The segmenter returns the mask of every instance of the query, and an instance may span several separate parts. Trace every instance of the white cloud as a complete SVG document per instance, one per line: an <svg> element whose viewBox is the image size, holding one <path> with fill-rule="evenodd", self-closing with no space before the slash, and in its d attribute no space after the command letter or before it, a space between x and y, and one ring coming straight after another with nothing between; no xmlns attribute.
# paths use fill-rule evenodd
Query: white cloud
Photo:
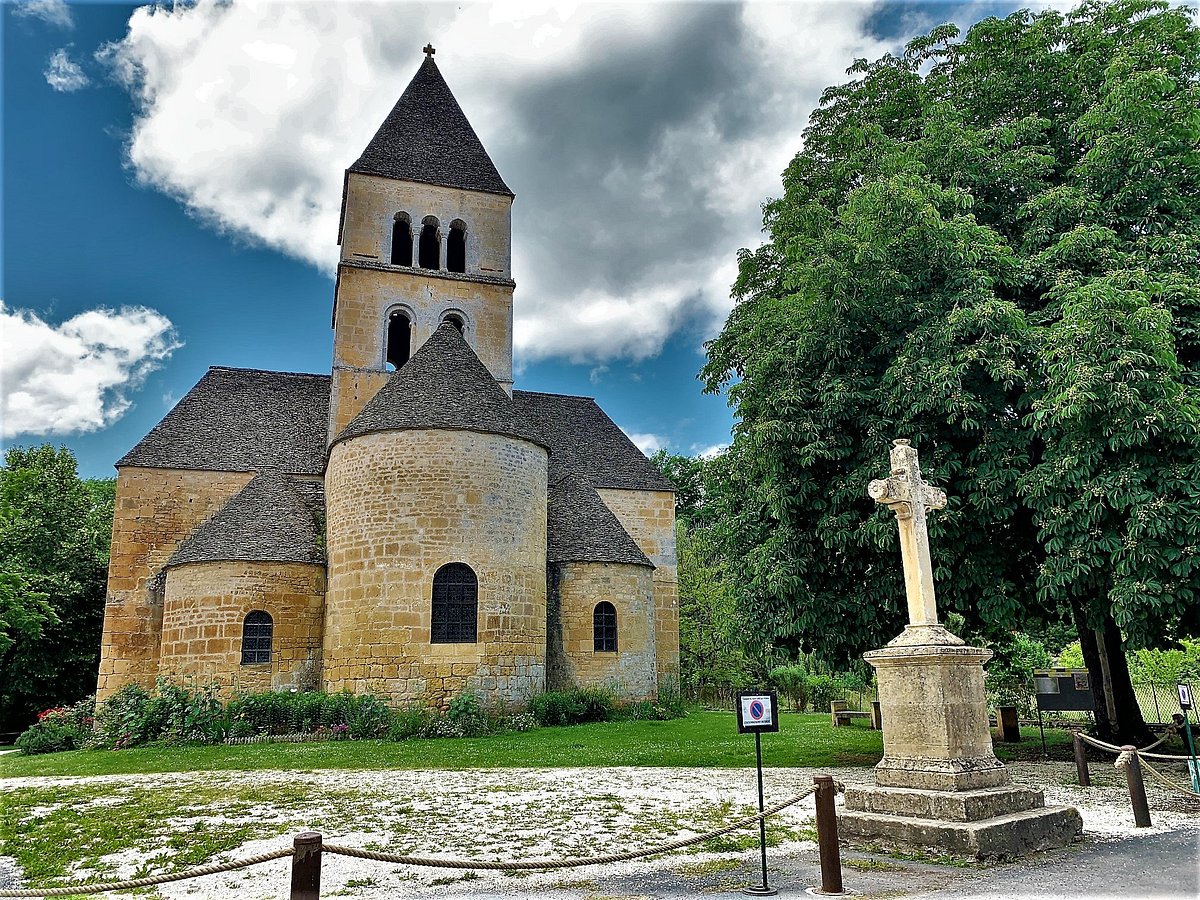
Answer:
<svg viewBox="0 0 1200 900"><path fill-rule="evenodd" d="M825 85L842 80L849 61L888 49L863 32L873 7L867 3L693 4L532 3L484 5L198 0L188 4L140 7L130 17L127 36L99 53L129 88L139 105L128 146L129 162L139 181L176 198L200 219L239 238L265 244L329 272L333 269L343 170L357 157L413 74L427 39L438 47L437 61L505 179L519 196L514 208L515 346L518 363L551 355L595 363L653 356L677 328L698 322L711 335L727 315L737 248L759 244L762 200L780 192L780 173L801 144L801 132Z"/></svg>
<svg viewBox="0 0 1200 900"><path fill-rule="evenodd" d="M87 86L91 82L79 65L70 59L66 48L61 48L54 51L50 56L44 75L48 84L55 90L63 92L72 92Z"/></svg>
<svg viewBox="0 0 1200 900"><path fill-rule="evenodd" d="M0 432L6 439L19 434L44 435L95 431L114 422L133 405L127 394L179 347L171 322L156 311L141 307L88 310L55 327L28 310L9 310L0 302Z"/></svg>
<svg viewBox="0 0 1200 900"><path fill-rule="evenodd" d="M650 456L659 450L665 448L665 443L664 439L657 435L650 433L635 433L627 431L625 432L630 439L646 456Z"/></svg>
<svg viewBox="0 0 1200 900"><path fill-rule="evenodd" d="M711 459L720 455L730 446L728 442L717 444L698 450L697 456L704 459Z"/></svg>
<svg viewBox="0 0 1200 900"><path fill-rule="evenodd" d="M12 11L15 16L38 19L50 25L67 29L72 28L74 24L71 11L65 0L26 0L13 6Z"/></svg>

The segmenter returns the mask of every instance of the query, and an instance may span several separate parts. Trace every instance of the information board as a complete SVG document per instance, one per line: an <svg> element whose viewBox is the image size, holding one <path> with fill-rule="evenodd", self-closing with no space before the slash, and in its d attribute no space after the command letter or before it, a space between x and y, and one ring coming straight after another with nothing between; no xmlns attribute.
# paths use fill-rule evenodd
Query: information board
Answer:
<svg viewBox="0 0 1200 900"><path fill-rule="evenodd" d="M777 697L775 691L751 691L739 693L737 707L738 733L750 733L779 732L779 725Z"/></svg>

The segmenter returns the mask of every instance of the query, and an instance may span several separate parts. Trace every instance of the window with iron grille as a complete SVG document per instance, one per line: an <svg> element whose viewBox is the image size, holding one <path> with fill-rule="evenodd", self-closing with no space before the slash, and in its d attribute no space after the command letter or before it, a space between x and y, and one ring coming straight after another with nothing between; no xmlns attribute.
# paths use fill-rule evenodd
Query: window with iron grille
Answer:
<svg viewBox="0 0 1200 900"><path fill-rule="evenodd" d="M264 611L255 610L246 615L243 626L241 663L244 665L270 663L273 632L273 624L272 617Z"/></svg>
<svg viewBox="0 0 1200 900"><path fill-rule="evenodd" d="M618 648L617 641L617 620L615 608L611 602L603 601L596 605L593 615L594 635L594 652L616 652Z"/></svg>
<svg viewBox="0 0 1200 900"><path fill-rule="evenodd" d="M451 563L440 568L434 576L432 602L431 643L474 643L477 639L478 584L476 575L470 567L462 563Z"/></svg>

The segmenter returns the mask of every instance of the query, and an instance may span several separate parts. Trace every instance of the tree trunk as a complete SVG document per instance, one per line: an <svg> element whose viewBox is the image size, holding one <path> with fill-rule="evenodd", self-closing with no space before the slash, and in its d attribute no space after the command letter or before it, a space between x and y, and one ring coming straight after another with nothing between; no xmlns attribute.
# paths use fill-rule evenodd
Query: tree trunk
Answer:
<svg viewBox="0 0 1200 900"><path fill-rule="evenodd" d="M1120 631L1110 614L1106 610L1100 628L1093 629L1088 621L1087 611L1081 603L1072 601L1072 611L1095 701L1096 732L1099 738L1113 744L1143 746L1151 741L1152 737L1143 717L1133 689Z"/></svg>

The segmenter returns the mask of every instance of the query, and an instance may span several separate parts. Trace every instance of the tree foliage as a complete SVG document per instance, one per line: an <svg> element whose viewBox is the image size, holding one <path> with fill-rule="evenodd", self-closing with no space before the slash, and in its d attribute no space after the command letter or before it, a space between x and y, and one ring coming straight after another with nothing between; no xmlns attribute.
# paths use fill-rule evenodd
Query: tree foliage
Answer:
<svg viewBox="0 0 1200 900"><path fill-rule="evenodd" d="M735 567L747 614L761 640L849 658L892 637L904 623L902 582L893 517L866 499L865 484L886 472L890 439L912 437L928 479L949 491L950 506L929 524L940 603L984 634L1072 621L1099 647L1125 637L1135 647L1197 630L1200 595L1200 37L1191 12L1154 0L1085 3L1068 14L1023 11L978 23L964 36L948 24L912 41L902 56L853 63L850 82L827 89L784 176L784 195L763 207L767 244L740 254L734 309L702 372L710 392L727 388L738 415L718 520L725 555Z"/></svg>
<svg viewBox="0 0 1200 900"><path fill-rule="evenodd" d="M81 481L71 451L44 445L36 448L9 448L0 473L0 730L15 730L31 721L38 710L74 702L94 690L100 642L113 507L113 481Z"/></svg>

